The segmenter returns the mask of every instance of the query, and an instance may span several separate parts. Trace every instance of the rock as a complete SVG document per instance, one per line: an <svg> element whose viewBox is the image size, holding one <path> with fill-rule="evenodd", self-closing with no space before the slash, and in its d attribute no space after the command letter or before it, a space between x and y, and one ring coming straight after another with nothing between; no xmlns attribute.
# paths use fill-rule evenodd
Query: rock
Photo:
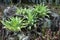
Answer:
<svg viewBox="0 0 60 40"><path fill-rule="evenodd" d="M25 36L22 32L22 34L18 34L19 40L23 40L21 39Z"/></svg>
<svg viewBox="0 0 60 40"><path fill-rule="evenodd" d="M4 9L3 16L3 20L5 20L7 18L8 19L14 15L15 15L15 13L17 8L18 7L14 6L9 7L11 6L7 7L8 8Z"/></svg>
<svg viewBox="0 0 60 40"><path fill-rule="evenodd" d="M22 40L29 40L29 36L25 36Z"/></svg>
<svg viewBox="0 0 60 40"><path fill-rule="evenodd" d="M51 13L51 22L52 20L51 26L51 30L54 31L58 31L59 29L59 15L56 13Z"/></svg>
<svg viewBox="0 0 60 40"><path fill-rule="evenodd" d="M14 38L12 37L10 37L6 40L14 40Z"/></svg>
<svg viewBox="0 0 60 40"><path fill-rule="evenodd" d="M44 18L44 21L45 19L43 26L44 24L43 28L44 27L50 28L51 26L51 20L47 18Z"/></svg>

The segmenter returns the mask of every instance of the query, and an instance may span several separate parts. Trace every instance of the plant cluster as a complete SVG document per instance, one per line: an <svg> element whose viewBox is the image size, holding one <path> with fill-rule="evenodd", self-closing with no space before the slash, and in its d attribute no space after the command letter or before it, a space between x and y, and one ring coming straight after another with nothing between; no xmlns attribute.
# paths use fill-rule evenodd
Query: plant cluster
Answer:
<svg viewBox="0 0 60 40"><path fill-rule="evenodd" d="M16 13L17 15L22 16L24 17L13 17L8 20L2 21L2 22L5 27L6 28L12 31L19 31L23 28L27 27L27 25L30 30L35 23L36 25L36 23L38 19L36 18L45 18L43 17L47 16L48 9L47 6L40 4L42 5L36 5L33 9L27 8L29 9L25 8L17 8Z"/></svg>
<svg viewBox="0 0 60 40"><path fill-rule="evenodd" d="M32 9L31 8L18 8L16 6L17 10L15 12L11 13L11 15L9 17L7 16L8 18L1 21L4 26L4 28L8 29L9 31L11 31L11 33L13 32L13 33L16 33L16 34L13 34L12 36L18 36L19 38L16 38L20 40L26 39L26 40L35 40L36 39L36 40L54 40L56 39L59 40L59 38L60 36L59 35L60 35L60 29L59 29L59 25L60 25L60 16L57 14L51 11L49 11L49 9L47 8L47 6L45 6L44 4L41 4L41 5L37 5L33 7ZM7 35L9 37L9 35L12 35L8 33L4 35ZM5 12L5 14L8 14L8 12ZM4 36L4 37L6 37ZM11 9L11 8L10 9ZM13 8L12 8L13 9ZM15 9L15 8L14 8ZM10 11L10 10L9 10ZM13 10L12 11L13 11ZM48 11L49 11L49 12ZM47 12L48 12L48 13ZM10 13L9 14L10 14ZM13 14L14 13L14 14ZM13 15L12 15L13 14ZM11 15L12 15L12 16ZM6 16L5 17L6 17ZM8 20L7 19L8 19ZM17 32L17 33L16 32ZM21 38L21 39L20 39ZM7 39L8 40L8 39Z"/></svg>

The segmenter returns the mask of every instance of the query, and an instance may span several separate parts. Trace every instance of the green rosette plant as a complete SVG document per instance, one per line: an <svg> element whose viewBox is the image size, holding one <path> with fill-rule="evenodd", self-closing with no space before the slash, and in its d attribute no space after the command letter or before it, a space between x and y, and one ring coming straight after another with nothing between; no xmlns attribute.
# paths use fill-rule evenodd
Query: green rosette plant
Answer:
<svg viewBox="0 0 60 40"><path fill-rule="evenodd" d="M38 16L44 18L42 17L48 16L47 13L49 10L50 9L46 8L48 7L43 4L42 4L35 6L35 10L34 8L35 14L36 12Z"/></svg>
<svg viewBox="0 0 60 40"><path fill-rule="evenodd" d="M3 22L1 23L5 26L3 27L11 31L21 31L21 28L25 28L26 27L23 22L23 19L16 17L11 17L10 20L1 21Z"/></svg>

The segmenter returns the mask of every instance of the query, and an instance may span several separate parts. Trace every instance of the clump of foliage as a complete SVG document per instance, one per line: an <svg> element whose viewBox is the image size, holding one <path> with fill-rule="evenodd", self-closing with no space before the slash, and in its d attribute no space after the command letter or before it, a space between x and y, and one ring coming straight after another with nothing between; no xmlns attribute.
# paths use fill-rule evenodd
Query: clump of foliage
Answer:
<svg viewBox="0 0 60 40"><path fill-rule="evenodd" d="M21 14L19 15L24 14L25 14L27 10L26 8L22 9L24 8L17 8L16 13L17 14Z"/></svg>
<svg viewBox="0 0 60 40"><path fill-rule="evenodd" d="M28 19L26 20L27 24L31 27L33 24L34 26L35 19L34 21L35 15L33 14L33 10L25 8L24 9L22 8L18 9L17 7L17 11L16 14L24 15L24 18Z"/></svg>
<svg viewBox="0 0 60 40"><path fill-rule="evenodd" d="M26 26L23 26L23 21L22 23L23 19L16 17L11 17L13 18L9 18L11 19L9 20L2 21L2 23L6 29L8 29L12 31L21 31L21 28L24 28Z"/></svg>
<svg viewBox="0 0 60 40"><path fill-rule="evenodd" d="M34 10L27 9L27 16L26 14L28 21L28 23L32 25L33 24L35 20L34 19L35 17L33 13L31 12Z"/></svg>
<svg viewBox="0 0 60 40"><path fill-rule="evenodd" d="M50 9L46 8L48 7L43 4L42 4L35 6L34 12L35 11L38 15L39 17L43 17L48 16L47 13L49 10Z"/></svg>

